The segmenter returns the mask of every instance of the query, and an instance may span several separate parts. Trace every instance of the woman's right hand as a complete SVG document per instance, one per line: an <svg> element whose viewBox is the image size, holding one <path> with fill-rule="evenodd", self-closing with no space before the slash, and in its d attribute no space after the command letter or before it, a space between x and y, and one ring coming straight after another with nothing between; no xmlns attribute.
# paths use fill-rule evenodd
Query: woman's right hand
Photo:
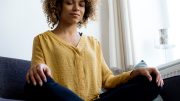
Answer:
<svg viewBox="0 0 180 101"><path fill-rule="evenodd" d="M49 67L45 64L37 64L39 65L32 66L28 71L26 75L26 79L28 83L34 83L32 84L36 86L38 83L41 87L43 84L43 82L47 82L47 80L46 76L50 76L51 78L51 72Z"/></svg>

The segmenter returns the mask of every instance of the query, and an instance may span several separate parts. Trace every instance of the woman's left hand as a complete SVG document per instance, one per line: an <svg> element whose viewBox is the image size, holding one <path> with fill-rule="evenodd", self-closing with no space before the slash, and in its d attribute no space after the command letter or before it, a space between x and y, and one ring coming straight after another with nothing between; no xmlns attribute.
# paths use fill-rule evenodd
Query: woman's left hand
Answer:
<svg viewBox="0 0 180 101"><path fill-rule="evenodd" d="M164 85L163 78L162 80L161 75L158 70L154 67L150 67L146 68L140 68L136 69L131 72L131 75L133 78L139 75L142 75L147 77L149 81L152 81L152 76L149 74L155 74L156 76L156 81L157 85L162 87Z"/></svg>

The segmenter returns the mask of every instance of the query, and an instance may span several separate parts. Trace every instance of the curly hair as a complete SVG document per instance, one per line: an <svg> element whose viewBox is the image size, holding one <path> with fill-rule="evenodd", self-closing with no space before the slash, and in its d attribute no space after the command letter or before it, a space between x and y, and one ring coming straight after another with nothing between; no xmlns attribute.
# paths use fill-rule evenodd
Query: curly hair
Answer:
<svg viewBox="0 0 180 101"><path fill-rule="evenodd" d="M62 5L64 0L44 0L43 3L43 9L46 16L48 25L52 27L50 28L54 28L55 25L58 24L59 20L60 21L61 10L58 8L62 8ZM88 21L88 19L94 20L95 18L95 13L97 0L84 0L85 2L85 11L82 21L79 22L79 26L83 25L81 24L86 25Z"/></svg>

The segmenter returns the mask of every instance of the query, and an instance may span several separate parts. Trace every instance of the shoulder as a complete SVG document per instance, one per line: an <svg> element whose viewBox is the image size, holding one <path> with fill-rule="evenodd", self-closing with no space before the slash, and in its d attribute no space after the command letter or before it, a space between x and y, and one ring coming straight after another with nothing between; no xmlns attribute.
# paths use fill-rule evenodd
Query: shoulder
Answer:
<svg viewBox="0 0 180 101"><path fill-rule="evenodd" d="M91 47L93 49L97 50L101 49L100 41L95 37L93 36L88 35L90 36L83 35L85 36L85 42L87 47Z"/></svg>
<svg viewBox="0 0 180 101"><path fill-rule="evenodd" d="M50 33L49 31L45 31L43 32L38 34L34 37L34 41L39 41L42 40L40 41L44 40L48 40L47 39Z"/></svg>
<svg viewBox="0 0 180 101"><path fill-rule="evenodd" d="M40 33L35 36L34 38L38 38L47 37L48 36L50 32L49 31L45 31L45 32Z"/></svg>
<svg viewBox="0 0 180 101"><path fill-rule="evenodd" d="M96 37L89 35L87 36L85 36L87 41L92 44L99 44L100 43L98 39Z"/></svg>

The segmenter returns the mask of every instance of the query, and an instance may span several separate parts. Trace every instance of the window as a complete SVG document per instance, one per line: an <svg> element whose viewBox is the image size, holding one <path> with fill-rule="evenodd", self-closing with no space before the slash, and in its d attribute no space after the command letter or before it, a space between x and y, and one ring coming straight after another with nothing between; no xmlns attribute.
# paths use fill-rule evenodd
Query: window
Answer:
<svg viewBox="0 0 180 101"><path fill-rule="evenodd" d="M134 43L135 58L135 62L137 63L141 60L142 60L146 61L148 65L153 66L157 66L180 58L180 54L178 53L180 50L179 40L180 32L178 29L180 22L180 13L178 12L180 1L176 0L130 0L129 3L130 8L131 20L132 31ZM165 29L167 33L168 37L168 47L159 47L160 43L161 34L162 30L160 29Z"/></svg>
<svg viewBox="0 0 180 101"><path fill-rule="evenodd" d="M180 5L180 1L178 0L167 0L167 8L169 9L167 9L169 20L169 34L171 34L172 38L172 42L175 46L172 52L173 56L172 60L175 60L180 58L180 53L179 55L180 48L180 44L179 46L180 40L179 41L180 36L180 32L179 28L180 24L180 12L178 11L180 8L179 3Z"/></svg>

